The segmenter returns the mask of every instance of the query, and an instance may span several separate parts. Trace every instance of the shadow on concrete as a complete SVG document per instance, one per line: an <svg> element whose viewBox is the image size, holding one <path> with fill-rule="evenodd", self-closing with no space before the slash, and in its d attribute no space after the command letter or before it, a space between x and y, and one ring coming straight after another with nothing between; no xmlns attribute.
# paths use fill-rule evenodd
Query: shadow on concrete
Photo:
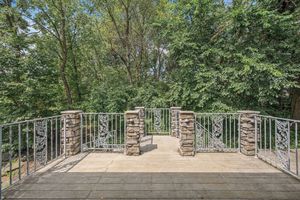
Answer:
<svg viewBox="0 0 300 200"><path fill-rule="evenodd" d="M98 172L88 173L66 172L61 173L50 171L41 175L34 175L23 181L22 184L18 184L7 191L4 195L7 199L13 198L28 199L51 199L55 198L60 199L120 199L118 198L127 199L300 199L300 182L287 174L281 173L205 173L185 173L181 172L175 173L122 173Z"/></svg>
<svg viewBox="0 0 300 200"><path fill-rule="evenodd" d="M147 145L142 145L140 146L141 154L143 154L149 152L158 148L157 144L145 144Z"/></svg>

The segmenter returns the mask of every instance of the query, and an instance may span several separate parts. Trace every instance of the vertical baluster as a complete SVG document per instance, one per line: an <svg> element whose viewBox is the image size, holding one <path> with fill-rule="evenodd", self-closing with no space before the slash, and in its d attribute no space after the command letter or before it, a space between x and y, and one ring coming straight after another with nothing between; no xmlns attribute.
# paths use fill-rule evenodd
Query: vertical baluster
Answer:
<svg viewBox="0 0 300 200"><path fill-rule="evenodd" d="M3 128L4 127L0 126L0 199L2 199L2 132Z"/></svg>
<svg viewBox="0 0 300 200"><path fill-rule="evenodd" d="M210 131L210 125L211 127L210 122L211 115L208 115L207 120L207 124L208 128L207 126L208 130L208 139L207 137L208 142L208 146L211 147L210 141L210 137L211 137L213 133L211 132Z"/></svg>
<svg viewBox="0 0 300 200"><path fill-rule="evenodd" d="M53 131L53 118L49 119L51 120L50 123L51 128L50 129L51 134L50 137L51 142L50 140L50 147L51 145L50 150L51 151L50 154L51 160L53 160L53 133L52 135Z"/></svg>
<svg viewBox="0 0 300 200"><path fill-rule="evenodd" d="M225 142L226 146L225 148L229 147L228 146L228 119L226 114L225 119L225 128L226 140L226 144Z"/></svg>
<svg viewBox="0 0 300 200"><path fill-rule="evenodd" d="M288 122L288 134L287 132L288 136L287 135L288 143L288 169L290 172L290 165L291 167L290 163L290 159L291 161L290 156L290 140L291 142L290 138L291 134L290 133L290 122Z"/></svg>
<svg viewBox="0 0 300 200"><path fill-rule="evenodd" d="M94 133L93 138L94 136L93 140L94 142L93 146L95 150L96 135L96 116L97 115L93 114L94 118Z"/></svg>
<svg viewBox="0 0 300 200"><path fill-rule="evenodd" d="M254 116L255 130L255 156L257 156L258 149L256 148L258 147L257 142L257 137L258 139L257 134L257 116Z"/></svg>
<svg viewBox="0 0 300 200"><path fill-rule="evenodd" d="M259 141L260 145L260 149L259 150L263 149L262 146L263 143L262 138L262 119L263 118L259 117L259 123L260 121L259 126L259 134L260 140Z"/></svg>
<svg viewBox="0 0 300 200"><path fill-rule="evenodd" d="M110 140L108 148L109 148L112 143L114 143L114 139L113 126L113 114L108 114L110 121L109 119L110 132L112 136L112 138Z"/></svg>
<svg viewBox="0 0 300 200"><path fill-rule="evenodd" d="M208 146L206 138L207 137L206 134L207 136L206 125L206 117L204 114L203 118L203 122L204 132L203 138L204 136L204 145L205 143L204 148L208 148Z"/></svg>
<svg viewBox="0 0 300 200"><path fill-rule="evenodd" d="M85 129L86 127L85 136L85 145L88 145L87 142L88 144L87 140L88 142L87 138L88 132L88 114L86 114L84 115L85 121Z"/></svg>
<svg viewBox="0 0 300 200"><path fill-rule="evenodd" d="M230 151L232 147L231 144L231 143L232 135L231 137L232 133L231 134L232 131L231 126L232 118L230 114L229 117L229 133L230 131L229 137L229 141Z"/></svg>
<svg viewBox="0 0 300 200"><path fill-rule="evenodd" d="M264 121L264 150L266 154L267 137L267 135L266 132L267 132L266 125L267 127L266 122L266 118L262 118Z"/></svg>
<svg viewBox="0 0 300 200"><path fill-rule="evenodd" d="M36 121L34 121L34 126L33 137L33 141L34 145L33 143L33 147L34 153L33 151L34 155L34 173L36 170Z"/></svg>
<svg viewBox="0 0 300 200"><path fill-rule="evenodd" d="M89 115L89 120L90 124L89 125L90 129L89 134L90 132L89 143L90 149L92 147L91 143L92 133L92 117L90 113Z"/></svg>
<svg viewBox="0 0 300 200"><path fill-rule="evenodd" d="M9 170L10 168L9 173L9 182L11 186L12 184L12 126L9 126L9 148L10 146L9 151Z"/></svg>
<svg viewBox="0 0 300 200"><path fill-rule="evenodd" d="M56 116L55 121L55 158L59 157L58 156L57 150L58 146L58 121Z"/></svg>
<svg viewBox="0 0 300 200"><path fill-rule="evenodd" d="M21 125L19 122L18 127L18 158L19 156L18 163L19 168L18 170L19 180L21 180L21 172L22 174L21 167Z"/></svg>
<svg viewBox="0 0 300 200"><path fill-rule="evenodd" d="M269 118L269 141L270 145L269 143L270 156L272 152L272 120L273 119Z"/></svg>
<svg viewBox="0 0 300 200"><path fill-rule="evenodd" d="M299 175L299 171L298 160L298 124L296 121L295 126L295 146L296 160L296 175Z"/></svg>
<svg viewBox="0 0 300 200"><path fill-rule="evenodd" d="M59 143L59 147L60 155L64 154L63 153L63 150L61 146L64 144L62 144L63 140L62 142L63 134L62 135L63 127L63 117L61 117L60 120L60 132Z"/></svg>
<svg viewBox="0 0 300 200"><path fill-rule="evenodd" d="M30 174L29 169L29 122L27 122L26 127L26 172L28 176Z"/></svg>
<svg viewBox="0 0 300 200"><path fill-rule="evenodd" d="M274 121L275 135L274 134L275 146L275 152L274 150L275 155L274 159L277 164L277 160L276 156L277 152L277 147L276 149L277 145L276 143L277 137L276 139L277 133L277 124L275 119Z"/></svg>
<svg viewBox="0 0 300 200"><path fill-rule="evenodd" d="M234 140L233 143L234 141L234 146L233 147L235 151L236 149L236 114L232 115L234 116L233 127L233 136Z"/></svg>
<svg viewBox="0 0 300 200"><path fill-rule="evenodd" d="M81 154L83 151L83 115L84 114L80 113L80 144Z"/></svg>
<svg viewBox="0 0 300 200"><path fill-rule="evenodd" d="M240 124L241 120L241 114L239 114L238 119L238 146L239 152L241 152L240 143L241 128L241 122Z"/></svg>
<svg viewBox="0 0 300 200"><path fill-rule="evenodd" d="M46 151L45 160L46 158L45 163L47 163L48 157L48 121L49 120L45 119L46 124L45 131L45 138L46 142L45 145Z"/></svg>
<svg viewBox="0 0 300 200"><path fill-rule="evenodd" d="M118 134L117 129L117 114L114 114L115 118L114 116L115 120L115 133L116 137L115 140L115 144L117 144L118 139L117 135L118 136L117 132Z"/></svg>

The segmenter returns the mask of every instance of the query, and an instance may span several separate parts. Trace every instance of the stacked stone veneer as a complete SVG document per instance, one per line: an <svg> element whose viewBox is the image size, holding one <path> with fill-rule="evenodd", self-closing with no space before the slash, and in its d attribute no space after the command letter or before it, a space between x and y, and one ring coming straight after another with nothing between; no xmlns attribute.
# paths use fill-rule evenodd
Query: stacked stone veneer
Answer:
<svg viewBox="0 0 300 200"><path fill-rule="evenodd" d="M179 137L179 113L181 109L181 107L171 107L170 112L171 110L171 136L175 137Z"/></svg>
<svg viewBox="0 0 300 200"><path fill-rule="evenodd" d="M240 111L237 113L240 113L240 151L245 155L250 156L254 156L255 154L255 116L256 116L260 113L256 111Z"/></svg>
<svg viewBox="0 0 300 200"><path fill-rule="evenodd" d="M140 138L144 137L145 135L145 131L144 133L145 129L145 108L143 107L134 107L136 108L134 109L139 111L139 118L140 122L139 120L140 132Z"/></svg>
<svg viewBox="0 0 300 200"><path fill-rule="evenodd" d="M63 111L61 120L62 120L61 137L61 149L63 153L65 150L65 155L67 156L71 156L76 154L80 152L80 114L83 112L79 110L75 110L71 111ZM66 141L64 143L64 139L65 137ZM66 147L63 146L66 144ZM63 129L65 128L66 130Z"/></svg>
<svg viewBox="0 0 300 200"><path fill-rule="evenodd" d="M129 111L125 112L126 126L126 139L125 154L131 156L136 156L140 155L140 128L139 111L137 110L133 111Z"/></svg>
<svg viewBox="0 0 300 200"><path fill-rule="evenodd" d="M180 134L179 151L180 155L185 156L194 156L195 154L194 141L195 143L195 133L194 122L195 124L194 112L188 111L180 111L179 116L179 124Z"/></svg>

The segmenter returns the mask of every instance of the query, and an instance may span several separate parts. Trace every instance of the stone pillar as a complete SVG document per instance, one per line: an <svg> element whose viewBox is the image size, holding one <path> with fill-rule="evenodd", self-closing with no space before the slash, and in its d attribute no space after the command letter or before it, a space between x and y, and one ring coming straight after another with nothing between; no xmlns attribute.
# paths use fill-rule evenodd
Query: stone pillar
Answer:
<svg viewBox="0 0 300 200"><path fill-rule="evenodd" d="M80 152L80 114L83 112L79 110L73 110L69 111L65 111L61 112L62 116L61 121L62 119L61 136L61 150L66 153L66 156L71 156L76 154ZM65 137L66 141L63 141ZM65 148L64 144L65 145L67 146Z"/></svg>
<svg viewBox="0 0 300 200"><path fill-rule="evenodd" d="M254 156L255 154L255 144L256 146L255 139L255 116L256 116L261 112L253 111L238 111L239 114L240 112L240 152L245 155L250 156Z"/></svg>
<svg viewBox="0 0 300 200"><path fill-rule="evenodd" d="M144 137L145 133L144 135L145 127L145 107L134 107L136 108L134 109L139 111L139 118L140 122L139 120L140 128L140 136L141 138Z"/></svg>
<svg viewBox="0 0 300 200"><path fill-rule="evenodd" d="M194 122L195 124L194 112L188 111L180 111L179 116L179 126L180 134L179 151L180 155L185 156L194 156L195 154L194 141L195 143L195 131Z"/></svg>
<svg viewBox="0 0 300 200"><path fill-rule="evenodd" d="M136 156L140 155L140 132L139 115L139 111L137 110L133 111L129 111L125 112L126 132L126 139L125 150L125 154L129 156Z"/></svg>
<svg viewBox="0 0 300 200"><path fill-rule="evenodd" d="M171 136L176 137L178 138L179 136L179 113L181 109L181 107L172 107L170 108L171 114Z"/></svg>

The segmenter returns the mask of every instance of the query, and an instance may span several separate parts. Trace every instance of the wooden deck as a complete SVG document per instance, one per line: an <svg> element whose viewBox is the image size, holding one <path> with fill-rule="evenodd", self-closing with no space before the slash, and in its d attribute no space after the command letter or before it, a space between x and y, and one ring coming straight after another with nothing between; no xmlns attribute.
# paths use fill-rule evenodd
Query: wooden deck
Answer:
<svg viewBox="0 0 300 200"><path fill-rule="evenodd" d="M198 154L194 157L182 157L178 155L176 146L178 142L177 139L165 136L154 137L154 146L149 146L143 155L135 157L128 157L122 154L104 153L91 153L86 155L82 154L72 157L45 169L34 175L27 178L4 193L5 199L127 199L300 199L300 181L288 175L281 172L258 159L253 157L249 157L236 153L212 153Z"/></svg>

